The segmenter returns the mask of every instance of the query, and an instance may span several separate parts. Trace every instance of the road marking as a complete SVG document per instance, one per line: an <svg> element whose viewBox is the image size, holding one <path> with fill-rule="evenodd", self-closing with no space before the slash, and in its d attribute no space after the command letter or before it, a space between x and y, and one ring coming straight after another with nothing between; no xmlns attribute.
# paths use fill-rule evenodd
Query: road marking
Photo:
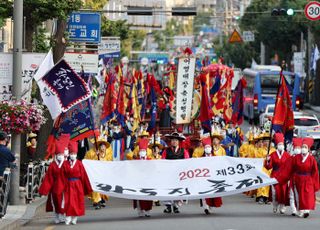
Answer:
<svg viewBox="0 0 320 230"><path fill-rule="evenodd" d="M43 230L52 230L56 227L55 226L51 225L47 227Z"/></svg>

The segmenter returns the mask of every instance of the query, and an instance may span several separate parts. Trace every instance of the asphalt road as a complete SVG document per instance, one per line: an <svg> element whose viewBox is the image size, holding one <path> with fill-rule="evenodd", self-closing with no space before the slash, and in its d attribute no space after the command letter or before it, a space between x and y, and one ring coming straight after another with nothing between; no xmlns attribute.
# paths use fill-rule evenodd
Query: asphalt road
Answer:
<svg viewBox="0 0 320 230"><path fill-rule="evenodd" d="M48 213L38 217L21 229L28 230L34 230L43 229L47 230L72 229L82 230L105 229L111 230L115 229L134 230L148 229L157 230L169 229L172 230L189 229L232 230L273 230L289 229L292 230L312 230L319 229L320 217L320 210L319 202L317 209L311 213L310 217L306 219L291 216L289 209L285 215L272 214L272 205L260 205L250 198L242 194L223 198L223 207L214 210L211 215L205 215L202 209L199 205L199 201L191 201L187 204L182 206L180 214L165 214L162 212L164 208L163 206L153 208L150 218L138 218L132 207L132 201L113 198L111 198L106 208L99 210L95 210L87 201L86 216L80 217L76 226L65 226L64 224L54 225L53 223L52 214Z"/></svg>

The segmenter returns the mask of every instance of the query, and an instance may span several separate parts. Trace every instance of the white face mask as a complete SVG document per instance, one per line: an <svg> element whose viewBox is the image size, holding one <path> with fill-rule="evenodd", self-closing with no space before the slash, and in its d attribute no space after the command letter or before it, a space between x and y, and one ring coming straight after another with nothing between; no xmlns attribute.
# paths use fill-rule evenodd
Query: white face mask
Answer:
<svg viewBox="0 0 320 230"><path fill-rule="evenodd" d="M56 156L56 159L60 162L64 160L64 155L59 154L59 155Z"/></svg>
<svg viewBox="0 0 320 230"><path fill-rule="evenodd" d="M279 151L283 151L284 149L284 145L283 144L279 144L278 146L277 144L277 148Z"/></svg>
<svg viewBox="0 0 320 230"><path fill-rule="evenodd" d="M301 148L295 148L294 150L294 154L301 154Z"/></svg>
<svg viewBox="0 0 320 230"><path fill-rule="evenodd" d="M304 147L301 149L301 153L304 155L306 155L308 152L308 148Z"/></svg>
<svg viewBox="0 0 320 230"><path fill-rule="evenodd" d="M206 154L211 154L212 152L212 147L211 146L209 147L205 147L204 151L205 151Z"/></svg>
<svg viewBox="0 0 320 230"><path fill-rule="evenodd" d="M76 154L72 154L71 153L70 158L72 161L76 160L77 156Z"/></svg>
<svg viewBox="0 0 320 230"><path fill-rule="evenodd" d="M139 152L139 156L142 158L146 157L147 154L146 150L140 150Z"/></svg>

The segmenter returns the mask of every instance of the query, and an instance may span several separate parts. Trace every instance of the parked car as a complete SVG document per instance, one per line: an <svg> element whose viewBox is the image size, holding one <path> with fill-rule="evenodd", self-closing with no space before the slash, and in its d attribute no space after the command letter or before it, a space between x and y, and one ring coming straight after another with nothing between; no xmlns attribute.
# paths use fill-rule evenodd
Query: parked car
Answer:
<svg viewBox="0 0 320 230"><path fill-rule="evenodd" d="M311 136L315 138L315 137L319 136L319 140L320 138L320 124L318 119L315 115L311 115L303 113L299 114L294 116L294 125L295 123L294 131L294 135L297 136Z"/></svg>

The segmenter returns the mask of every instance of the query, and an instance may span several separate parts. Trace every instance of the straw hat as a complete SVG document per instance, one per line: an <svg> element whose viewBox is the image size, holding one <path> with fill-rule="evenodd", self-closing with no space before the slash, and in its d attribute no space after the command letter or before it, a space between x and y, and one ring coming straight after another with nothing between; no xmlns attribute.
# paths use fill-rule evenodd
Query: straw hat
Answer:
<svg viewBox="0 0 320 230"><path fill-rule="evenodd" d="M164 149L164 146L158 142L154 142L156 143L152 143L148 145L148 148L152 149L153 147L157 146L160 150Z"/></svg>
<svg viewBox="0 0 320 230"><path fill-rule="evenodd" d="M138 137L149 137L149 132L148 132L144 130L144 131L141 132Z"/></svg>
<svg viewBox="0 0 320 230"><path fill-rule="evenodd" d="M100 136L99 136L97 140L97 145L99 146L101 144L105 144L107 149L108 148L110 147L110 143L104 138Z"/></svg>
<svg viewBox="0 0 320 230"><path fill-rule="evenodd" d="M32 132L28 135L29 140L30 139L38 137L36 136L38 135Z"/></svg>

